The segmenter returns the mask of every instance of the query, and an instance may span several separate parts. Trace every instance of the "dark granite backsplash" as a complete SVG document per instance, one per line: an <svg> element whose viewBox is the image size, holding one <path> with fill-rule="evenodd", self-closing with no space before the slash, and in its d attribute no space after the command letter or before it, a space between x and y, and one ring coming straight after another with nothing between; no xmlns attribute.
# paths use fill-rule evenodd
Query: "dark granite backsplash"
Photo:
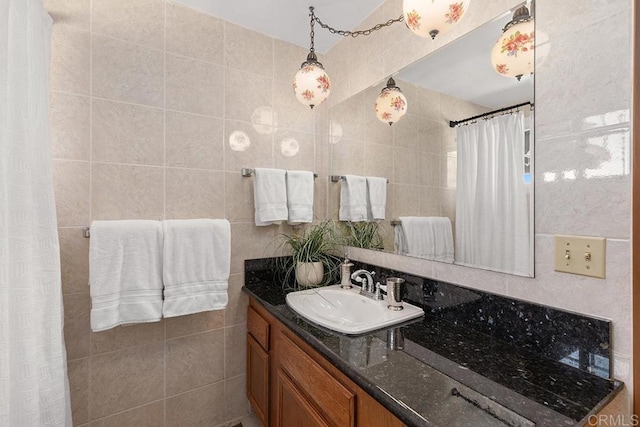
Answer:
<svg viewBox="0 0 640 427"><path fill-rule="evenodd" d="M445 320L457 326L471 329L499 340L514 344L520 348L540 355L554 361L566 364L604 378L611 378L610 349L610 322L553 308L417 276L359 262L354 262L354 271L361 268L376 272L376 280L383 284L388 277L403 277L406 282L404 299L422 305L428 315Z"/></svg>
<svg viewBox="0 0 640 427"><path fill-rule="evenodd" d="M276 267L287 258L278 258L279 264L273 259L246 260L245 265L245 290L277 318L409 426L435 426L499 425L522 426L557 427L561 425L584 425L589 414L595 414L620 391L623 385L618 381L606 379L609 367L609 322L374 266L356 262L355 268L374 270L376 279L384 284L387 277L403 277L406 281L405 300L424 307L426 316L394 327L355 336L345 335L322 328L301 318L285 304L286 291ZM460 397L452 394L454 388L460 392Z"/></svg>

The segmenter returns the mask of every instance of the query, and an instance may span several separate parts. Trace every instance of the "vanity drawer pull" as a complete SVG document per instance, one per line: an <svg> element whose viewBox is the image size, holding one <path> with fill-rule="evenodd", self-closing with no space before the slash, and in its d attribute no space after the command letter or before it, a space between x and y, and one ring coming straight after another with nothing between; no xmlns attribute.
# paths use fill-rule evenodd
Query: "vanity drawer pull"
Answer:
<svg viewBox="0 0 640 427"><path fill-rule="evenodd" d="M269 336L270 326L268 322L256 311L249 305L247 315L247 327L248 331L263 348L267 351L269 351Z"/></svg>

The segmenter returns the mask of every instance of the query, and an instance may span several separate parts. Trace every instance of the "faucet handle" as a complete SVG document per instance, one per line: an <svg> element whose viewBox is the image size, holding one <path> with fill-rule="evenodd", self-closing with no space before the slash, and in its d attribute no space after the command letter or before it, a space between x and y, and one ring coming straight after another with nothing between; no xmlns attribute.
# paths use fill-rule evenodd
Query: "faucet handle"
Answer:
<svg viewBox="0 0 640 427"><path fill-rule="evenodd" d="M381 300L383 299L381 293L381 285L379 281L375 283L375 300Z"/></svg>

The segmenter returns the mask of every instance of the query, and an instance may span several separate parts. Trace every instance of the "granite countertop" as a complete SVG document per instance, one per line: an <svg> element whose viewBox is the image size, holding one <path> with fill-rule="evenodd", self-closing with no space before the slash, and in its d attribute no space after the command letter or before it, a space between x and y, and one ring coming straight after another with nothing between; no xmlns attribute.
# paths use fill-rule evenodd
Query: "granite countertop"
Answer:
<svg viewBox="0 0 640 427"><path fill-rule="evenodd" d="M244 290L272 314L409 426L538 426L553 427L586 424L588 417L602 409L624 386L621 382L606 379L544 357L520 347L431 315L389 328L355 336L346 335L317 326L294 313L286 304L284 291L270 270L246 271Z"/></svg>

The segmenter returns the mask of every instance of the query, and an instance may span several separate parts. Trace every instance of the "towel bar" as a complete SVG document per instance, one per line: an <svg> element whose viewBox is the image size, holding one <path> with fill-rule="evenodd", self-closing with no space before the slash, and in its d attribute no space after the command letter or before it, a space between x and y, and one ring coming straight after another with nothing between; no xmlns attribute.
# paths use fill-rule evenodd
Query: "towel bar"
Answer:
<svg viewBox="0 0 640 427"><path fill-rule="evenodd" d="M82 230L83 237L88 238L90 238L90 228L88 227L84 227Z"/></svg>
<svg viewBox="0 0 640 427"><path fill-rule="evenodd" d="M247 168L241 168L241 173L243 177L249 177L253 175L255 173L255 169ZM316 173L314 173L314 178L318 178L318 174Z"/></svg>
<svg viewBox="0 0 640 427"><path fill-rule="evenodd" d="M331 182L338 182L344 179L346 177L343 175L331 175L330 178ZM389 183L389 179L387 177L387 183Z"/></svg>
<svg viewBox="0 0 640 427"><path fill-rule="evenodd" d="M390 221L391 225L394 226L398 226L402 225L402 224L401 220L397 219L394 219Z"/></svg>

